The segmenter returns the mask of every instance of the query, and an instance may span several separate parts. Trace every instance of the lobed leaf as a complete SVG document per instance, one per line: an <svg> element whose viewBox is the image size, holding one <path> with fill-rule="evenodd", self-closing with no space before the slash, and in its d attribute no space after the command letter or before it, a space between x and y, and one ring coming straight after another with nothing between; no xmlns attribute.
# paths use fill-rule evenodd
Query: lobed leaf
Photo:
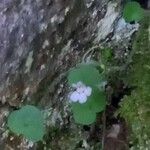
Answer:
<svg viewBox="0 0 150 150"><path fill-rule="evenodd" d="M17 111L12 112L8 118L8 126L12 132L13 132L20 135L20 134L25 136L28 139L35 142L41 140L42 140L44 133L44 120L41 111L39 110L35 107L30 105L25 105L27 106L23 106L20 110L15 110Z"/></svg>
<svg viewBox="0 0 150 150"><path fill-rule="evenodd" d="M132 1L133 2L128 2L125 6L123 11L123 15L124 19L128 22L137 21L139 21L143 18L144 14L144 10L143 10L138 2Z"/></svg>
<svg viewBox="0 0 150 150"><path fill-rule="evenodd" d="M80 81L81 81L85 84L90 86L94 86L100 83L102 79L102 77L97 69L92 65L80 65L79 67L75 68L74 68L71 70L70 71L68 77L68 82L70 86L74 83L76 83Z"/></svg>

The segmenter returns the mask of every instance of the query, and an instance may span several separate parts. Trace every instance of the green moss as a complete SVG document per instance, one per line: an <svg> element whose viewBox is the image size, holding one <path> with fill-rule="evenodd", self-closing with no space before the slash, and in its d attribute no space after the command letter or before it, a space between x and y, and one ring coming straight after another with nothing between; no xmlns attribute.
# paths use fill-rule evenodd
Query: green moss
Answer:
<svg viewBox="0 0 150 150"><path fill-rule="evenodd" d="M135 87L130 96L126 96L124 97L122 103L121 101L120 115L125 118L131 127L132 131L131 140L133 143L133 149L138 149L145 150L145 149L150 147L150 95L150 60L149 29L150 16L147 16L143 21L138 33L133 44L133 48L132 53L133 51L132 62L130 72L128 77L128 81L130 85Z"/></svg>

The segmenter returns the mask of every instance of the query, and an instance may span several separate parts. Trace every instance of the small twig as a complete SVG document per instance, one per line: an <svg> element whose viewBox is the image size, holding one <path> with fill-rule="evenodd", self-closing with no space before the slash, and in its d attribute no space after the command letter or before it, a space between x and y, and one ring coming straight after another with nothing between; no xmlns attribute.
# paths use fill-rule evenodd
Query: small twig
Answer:
<svg viewBox="0 0 150 150"><path fill-rule="evenodd" d="M97 45L91 48L87 51L86 52L83 56L82 61L83 62L85 63L87 61L85 60L88 54L95 50L95 49L100 47L100 45Z"/></svg>

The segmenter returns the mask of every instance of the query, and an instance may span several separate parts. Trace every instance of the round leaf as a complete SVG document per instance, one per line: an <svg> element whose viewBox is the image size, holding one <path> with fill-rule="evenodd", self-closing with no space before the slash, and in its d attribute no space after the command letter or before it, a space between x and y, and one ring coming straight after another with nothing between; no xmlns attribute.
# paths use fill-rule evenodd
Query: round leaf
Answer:
<svg viewBox="0 0 150 150"><path fill-rule="evenodd" d="M92 88L92 93L90 97L88 99L88 104L89 106L92 111L98 113L96 112L100 112L104 110L106 105L106 97L105 93L96 88Z"/></svg>
<svg viewBox="0 0 150 150"><path fill-rule="evenodd" d="M139 3L137 2L131 1L133 2L128 2L125 6L123 11L123 15L124 19L128 22L137 21L141 20L142 16L143 18L144 12Z"/></svg>
<svg viewBox="0 0 150 150"><path fill-rule="evenodd" d="M70 86L74 83L78 83L76 82L82 81L84 84L94 86L92 85L96 85L101 82L102 79L100 78L102 78L97 69L91 65L81 65L80 67L72 69L69 73L68 77L68 81L70 85Z"/></svg>
<svg viewBox="0 0 150 150"><path fill-rule="evenodd" d="M42 140L44 133L44 120L41 111L39 110L35 107L30 105L25 105L27 106L24 106L19 110L12 112L8 118L8 126L10 129L12 131L17 134L21 134L25 136L28 139L34 142L41 140Z"/></svg>
<svg viewBox="0 0 150 150"><path fill-rule="evenodd" d="M89 125L93 123L94 121L95 123L96 117L96 113L90 110L87 104L72 103L73 116L76 123L77 123L85 125Z"/></svg>

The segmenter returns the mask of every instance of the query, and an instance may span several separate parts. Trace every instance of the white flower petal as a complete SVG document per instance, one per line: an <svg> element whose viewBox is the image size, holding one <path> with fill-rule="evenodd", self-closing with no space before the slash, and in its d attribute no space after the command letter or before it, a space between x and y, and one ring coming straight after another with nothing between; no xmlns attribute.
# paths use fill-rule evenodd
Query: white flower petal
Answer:
<svg viewBox="0 0 150 150"><path fill-rule="evenodd" d="M74 88L77 88L77 86L74 82L71 86Z"/></svg>
<svg viewBox="0 0 150 150"><path fill-rule="evenodd" d="M86 96L90 96L92 92L92 88L91 87L87 87L84 92Z"/></svg>
<svg viewBox="0 0 150 150"><path fill-rule="evenodd" d="M84 86L84 84L80 81L76 84L76 88L78 88Z"/></svg>
<svg viewBox="0 0 150 150"><path fill-rule="evenodd" d="M70 96L70 100L73 102L77 102L79 100L80 96L78 92L74 91L75 92L72 92Z"/></svg>
<svg viewBox="0 0 150 150"><path fill-rule="evenodd" d="M76 91L80 94L84 93L85 89L85 87L79 87L79 89L78 87Z"/></svg>
<svg viewBox="0 0 150 150"><path fill-rule="evenodd" d="M81 95L80 93L79 102L80 104L81 102L81 104L86 102L87 101L87 97L83 92Z"/></svg>
<svg viewBox="0 0 150 150"><path fill-rule="evenodd" d="M70 85L74 88L78 88L84 86L84 84L80 81L76 83L71 84L73 85Z"/></svg>
<svg viewBox="0 0 150 150"><path fill-rule="evenodd" d="M75 102L79 101L79 103L85 103L87 100L87 96L90 96L92 92L92 88L88 86L86 88L86 84L85 86L81 81L77 82L76 84L72 84L72 87L76 88L76 91L72 92L69 96L71 102Z"/></svg>

